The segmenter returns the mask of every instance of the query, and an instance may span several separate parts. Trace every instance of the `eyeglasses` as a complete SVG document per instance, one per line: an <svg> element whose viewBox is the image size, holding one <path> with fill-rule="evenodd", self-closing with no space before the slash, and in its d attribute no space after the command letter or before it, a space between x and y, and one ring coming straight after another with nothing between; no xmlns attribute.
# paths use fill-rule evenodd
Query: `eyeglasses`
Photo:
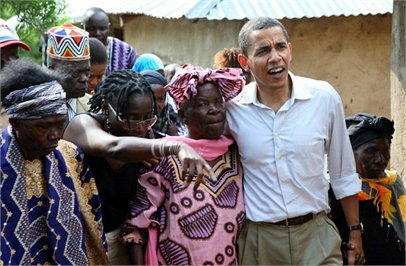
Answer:
<svg viewBox="0 0 406 266"><path fill-rule="evenodd" d="M157 121L157 117L155 114L154 117L144 120L132 120L122 119L118 113L117 115L117 113L109 103L107 103L107 104L109 108L112 112L113 114L118 120L119 121L125 124L125 128L131 130L136 130L142 125L145 127L149 128L153 126L156 122Z"/></svg>

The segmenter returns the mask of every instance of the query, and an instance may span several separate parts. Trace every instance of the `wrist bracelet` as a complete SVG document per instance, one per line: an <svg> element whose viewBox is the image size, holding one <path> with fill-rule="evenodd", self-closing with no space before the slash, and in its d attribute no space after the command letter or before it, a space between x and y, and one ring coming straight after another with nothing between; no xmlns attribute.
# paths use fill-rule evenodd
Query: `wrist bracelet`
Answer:
<svg viewBox="0 0 406 266"><path fill-rule="evenodd" d="M155 144L157 140L156 138L155 140L153 140L151 147L151 151L152 155L155 159L159 159L160 158L156 155L155 150Z"/></svg>
<svg viewBox="0 0 406 266"><path fill-rule="evenodd" d="M160 145L159 149L160 155L161 157L165 157L166 156L165 153L165 146L167 142L167 140L163 140Z"/></svg>

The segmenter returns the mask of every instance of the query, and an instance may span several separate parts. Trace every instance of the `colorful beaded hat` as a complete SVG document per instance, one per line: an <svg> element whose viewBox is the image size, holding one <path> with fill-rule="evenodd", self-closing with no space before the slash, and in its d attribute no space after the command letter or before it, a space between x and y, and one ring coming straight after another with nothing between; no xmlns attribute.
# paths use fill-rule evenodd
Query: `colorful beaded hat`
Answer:
<svg viewBox="0 0 406 266"><path fill-rule="evenodd" d="M48 32L49 37L48 40L47 53L49 57L61 60L77 61L90 59L89 44L89 34L88 32L73 25L68 23L63 24L63 25L49 29Z"/></svg>

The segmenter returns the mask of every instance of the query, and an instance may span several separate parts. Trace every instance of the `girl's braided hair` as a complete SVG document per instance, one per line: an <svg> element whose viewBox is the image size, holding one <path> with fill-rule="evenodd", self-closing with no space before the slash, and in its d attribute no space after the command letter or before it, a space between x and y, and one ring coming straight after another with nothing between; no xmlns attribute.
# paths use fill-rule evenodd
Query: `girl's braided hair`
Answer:
<svg viewBox="0 0 406 266"><path fill-rule="evenodd" d="M150 85L146 79L140 74L132 70L119 70L117 71L113 71L103 82L99 91L94 95L92 97L89 102L90 104L90 112L97 113L101 110L101 105L103 99L109 103L116 102L117 113L121 113L127 116L128 112L128 100L130 96L134 93L142 95L146 94L150 94L153 100L153 112L155 116L157 112L155 93L152 90Z"/></svg>

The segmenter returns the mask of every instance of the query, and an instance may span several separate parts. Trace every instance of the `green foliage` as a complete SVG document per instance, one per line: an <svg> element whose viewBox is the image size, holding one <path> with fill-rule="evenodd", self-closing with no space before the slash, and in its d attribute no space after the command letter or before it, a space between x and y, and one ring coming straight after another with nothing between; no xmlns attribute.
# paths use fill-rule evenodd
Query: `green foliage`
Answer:
<svg viewBox="0 0 406 266"><path fill-rule="evenodd" d="M17 24L16 30L21 40L27 43L31 48L31 52L28 52L22 49L19 50L20 57L29 57L41 64L41 55L39 51L39 41L41 33L51 27L62 24L66 19L63 15L66 5L65 0L0 0L0 17L6 20L14 16L17 16L18 23Z"/></svg>

